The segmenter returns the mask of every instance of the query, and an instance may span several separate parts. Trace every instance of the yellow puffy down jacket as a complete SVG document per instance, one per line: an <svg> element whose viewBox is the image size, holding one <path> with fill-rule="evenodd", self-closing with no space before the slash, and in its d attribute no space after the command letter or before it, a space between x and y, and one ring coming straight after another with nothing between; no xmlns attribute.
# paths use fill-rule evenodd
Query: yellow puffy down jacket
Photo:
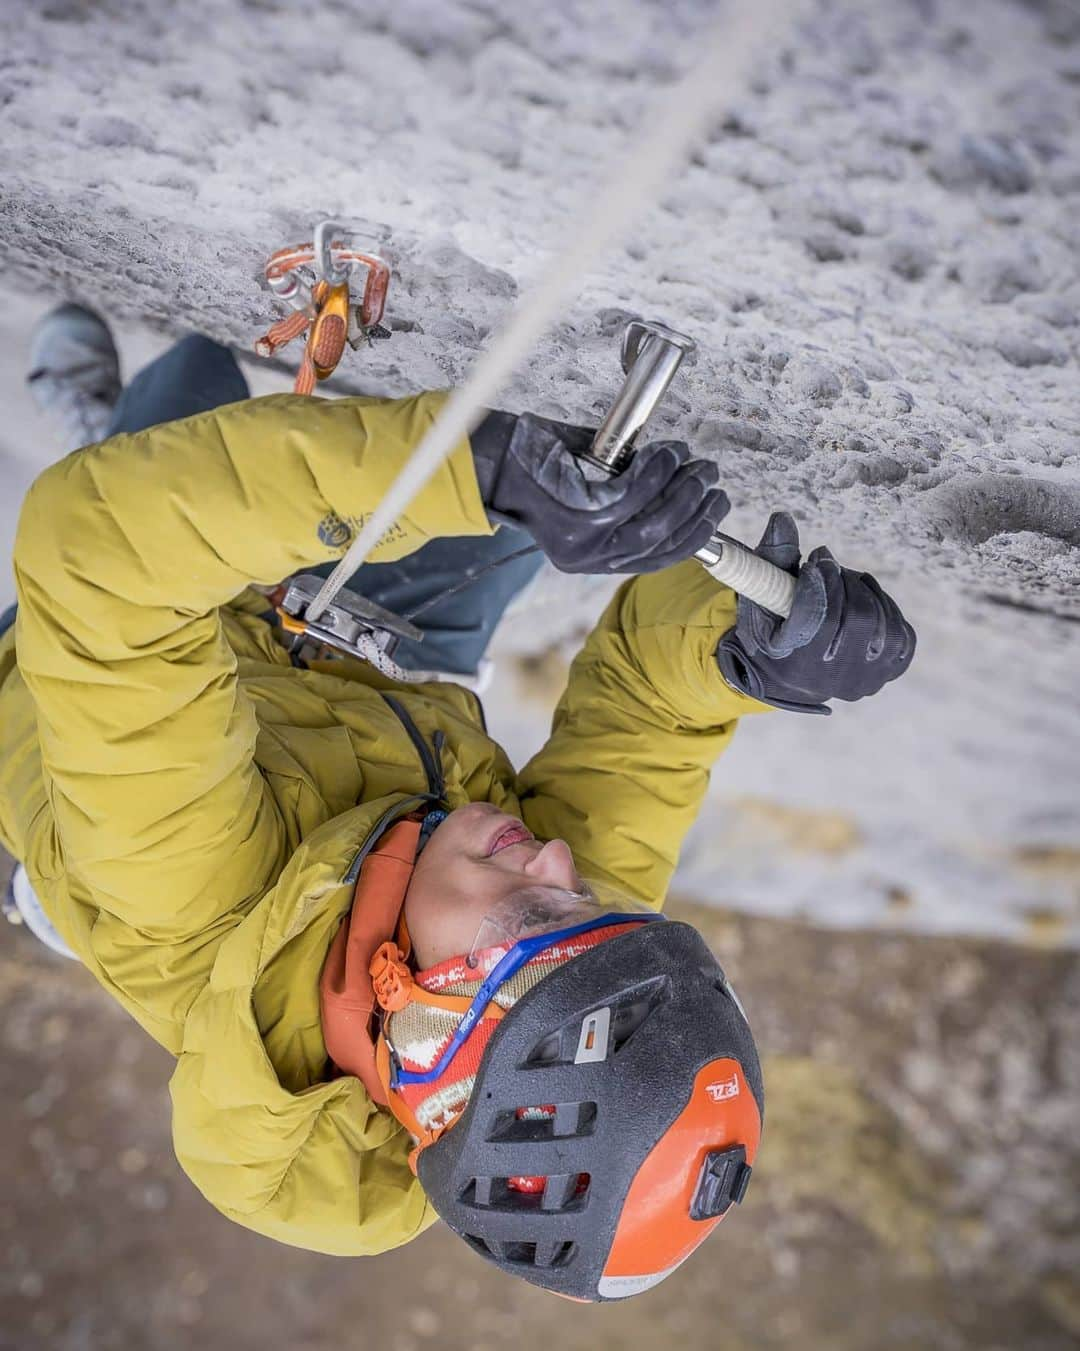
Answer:
<svg viewBox="0 0 1080 1351"><path fill-rule="evenodd" d="M52 466L35 482L22 511L15 552L18 624L0 643L0 841L21 861L55 926L102 985L178 1060L171 1084L175 1152L197 1187L226 1216L281 1241L334 1254L374 1254L409 1240L436 1217L408 1166L409 1138L351 1076L329 1080L319 1020L318 977L330 942L351 901L350 867L375 826L430 787L418 744L443 731L442 768L451 805L482 799L519 814L540 838L565 838L586 874L607 879L659 907L705 789L710 765L731 737L737 716L763 707L727 688L712 657L718 635L733 622L734 598L692 562L626 583L576 661L548 743L520 774L486 733L476 698L453 684L394 686L348 658L295 668L260 614L267 604L248 584L268 583L341 554L342 521L355 530L401 468L446 396L428 393L401 400L262 397L88 447ZM390 561L439 536L491 533L463 442L373 556ZM410 732L383 694L389 690L413 727Z"/></svg>

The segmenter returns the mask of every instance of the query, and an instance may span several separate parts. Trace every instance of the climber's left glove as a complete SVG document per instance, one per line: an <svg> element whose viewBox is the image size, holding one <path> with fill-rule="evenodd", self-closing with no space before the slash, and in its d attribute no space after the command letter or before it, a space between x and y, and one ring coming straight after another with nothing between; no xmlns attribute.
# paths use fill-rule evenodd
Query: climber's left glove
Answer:
<svg viewBox="0 0 1080 1351"><path fill-rule="evenodd" d="M490 412L470 438L481 496L491 519L516 525L528 532L556 567L570 573L639 573L655 571L689 557L705 544L730 507L725 493L717 487L718 469L712 462L692 459L689 448L682 442L661 442L642 447L625 470L613 477L593 477L579 456L591 447L594 431L538 417Z"/></svg>
<svg viewBox="0 0 1080 1351"><path fill-rule="evenodd" d="M828 699L854 701L874 693L906 671L915 653L916 635L896 604L870 575L840 566L825 547L815 549L799 569L799 530L789 514L773 513L756 553L798 577L791 614L782 621L744 597L739 597L736 625L721 638L716 653L721 672L730 686L761 701L791 711L829 714Z"/></svg>

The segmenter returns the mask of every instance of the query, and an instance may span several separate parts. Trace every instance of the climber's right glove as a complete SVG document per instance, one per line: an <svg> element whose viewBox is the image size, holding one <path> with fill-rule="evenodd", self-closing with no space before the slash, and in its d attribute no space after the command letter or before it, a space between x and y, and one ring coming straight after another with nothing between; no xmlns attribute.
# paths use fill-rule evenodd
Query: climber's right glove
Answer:
<svg viewBox="0 0 1080 1351"><path fill-rule="evenodd" d="M720 639L716 656L726 683L760 701L787 710L829 715L828 699L854 701L876 692L906 671L915 653L916 635L896 604L870 575L840 566L825 547L814 549L799 570L799 529L789 514L774 512L755 553L798 577L790 616L782 621L744 597L739 597L736 625Z"/></svg>
<svg viewBox="0 0 1080 1351"><path fill-rule="evenodd" d="M491 412L470 437L481 496L492 520L515 525L528 532L556 567L571 573L639 573L655 571L689 557L705 544L730 507L725 493L717 487L718 469L712 462L694 459L684 442L660 442L641 448L627 468L614 477L593 477L580 456L591 448L593 431L534 416Z"/></svg>

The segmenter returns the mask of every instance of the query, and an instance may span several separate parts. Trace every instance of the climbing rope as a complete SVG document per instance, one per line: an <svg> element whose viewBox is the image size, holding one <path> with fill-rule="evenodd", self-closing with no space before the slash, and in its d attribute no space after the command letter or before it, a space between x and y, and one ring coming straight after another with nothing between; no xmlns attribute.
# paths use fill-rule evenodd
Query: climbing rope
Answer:
<svg viewBox="0 0 1080 1351"><path fill-rule="evenodd" d="M609 178L589 187L581 217L562 225L548 265L536 270L537 279L453 394L354 538L348 550L308 607L308 617L315 622L442 464L494 404L501 389L544 331L563 313L567 299L580 289L581 279L646 206L657 201L666 182L718 114L721 104L746 82L753 58L763 51L782 50L783 36L789 33L800 5L789 0L733 0L698 39L696 63L665 92L662 102L643 120L643 135L627 145L623 154L612 158Z"/></svg>

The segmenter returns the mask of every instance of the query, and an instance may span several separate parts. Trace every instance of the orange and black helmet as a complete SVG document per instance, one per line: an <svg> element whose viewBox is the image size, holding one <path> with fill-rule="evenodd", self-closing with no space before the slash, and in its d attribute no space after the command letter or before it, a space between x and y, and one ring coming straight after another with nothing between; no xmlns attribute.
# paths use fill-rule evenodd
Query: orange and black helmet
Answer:
<svg viewBox="0 0 1080 1351"><path fill-rule="evenodd" d="M620 1299L657 1285L686 1259L746 1191L762 1128L763 1090L758 1056L746 1018L721 968L696 930L681 922L638 923L554 970L525 993L502 1018L486 1046L467 1107L457 1121L416 1155L418 1177L439 1214L472 1248L505 1271L564 1296L589 1301Z"/></svg>

